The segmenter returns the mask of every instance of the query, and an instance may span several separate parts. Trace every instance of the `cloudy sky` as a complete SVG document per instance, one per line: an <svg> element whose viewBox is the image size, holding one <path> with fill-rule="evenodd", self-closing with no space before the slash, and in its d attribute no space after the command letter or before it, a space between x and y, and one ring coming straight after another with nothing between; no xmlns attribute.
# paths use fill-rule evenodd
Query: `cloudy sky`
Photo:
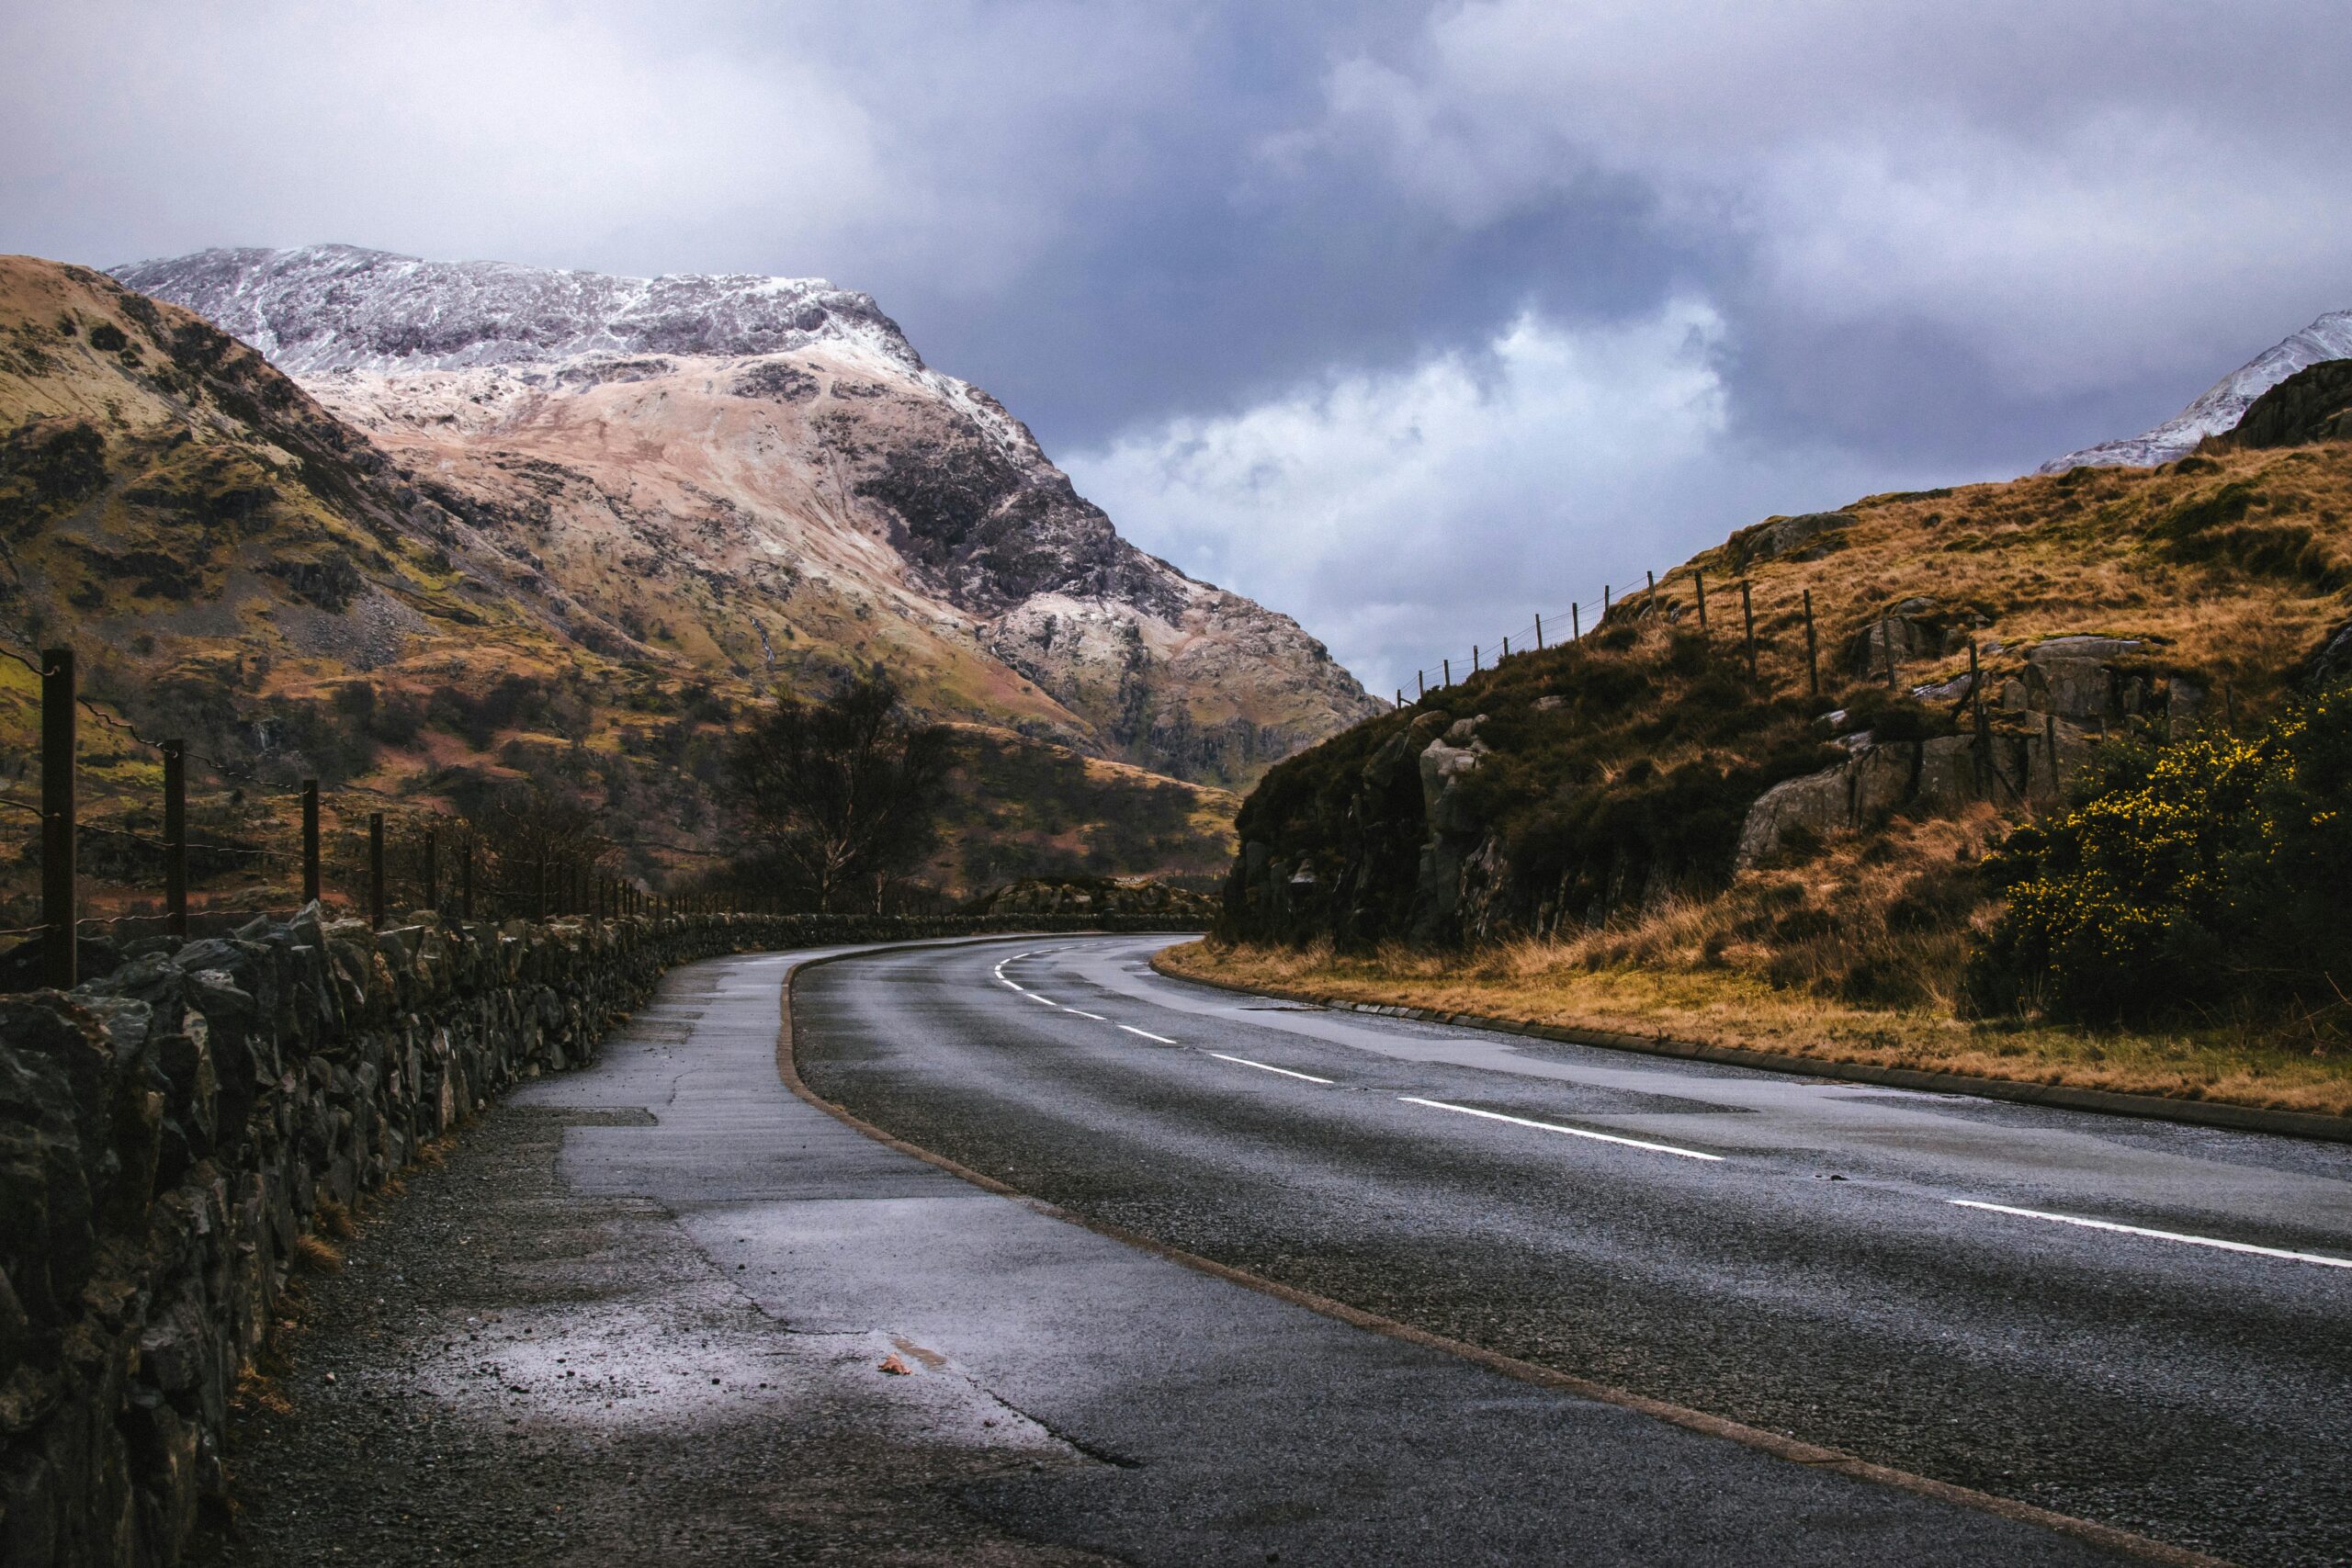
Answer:
<svg viewBox="0 0 2352 1568"><path fill-rule="evenodd" d="M2146 427L2321 310L2352 307L2351 6L2106 0L1860 5L1824 0L1456 0L1444 4L767 3L155 4L10 0L0 6L0 247L104 265L214 245L346 242L436 257L485 257L636 274L729 270L823 276L875 294L933 363L998 392L1131 537L1183 567L1296 615L1375 689L1409 683L1414 667L1681 558L1746 522L1885 490L2014 474L2068 448Z"/></svg>

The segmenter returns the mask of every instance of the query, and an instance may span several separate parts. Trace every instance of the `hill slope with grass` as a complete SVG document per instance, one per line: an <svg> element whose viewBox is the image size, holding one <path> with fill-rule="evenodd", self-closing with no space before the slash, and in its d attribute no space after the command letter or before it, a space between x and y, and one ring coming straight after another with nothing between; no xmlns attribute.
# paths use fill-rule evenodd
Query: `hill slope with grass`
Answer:
<svg viewBox="0 0 2352 1568"><path fill-rule="evenodd" d="M0 645L20 657L0 659L0 764L11 799L31 793L38 682L22 659L59 642L74 647L94 710L83 722L84 813L100 828L152 835L160 813L158 756L132 736L183 738L199 757L193 774L199 891L224 900L285 901L290 886L291 790L300 777L321 777L330 795L331 858L350 864L366 809L385 808L397 823L468 807L511 785L586 804L631 843L610 868L658 881L724 847L713 786L728 726L780 682L821 684L829 664L735 667L684 639L641 641L609 632L605 611L550 579L537 513L468 496L417 474L248 347L192 313L142 296L96 272L26 258L0 258ZM966 874L1196 874L1228 849L1230 796L1023 736L1014 712L959 703L959 687L941 680L917 694L927 716L965 721L966 796L981 801L1038 772L1057 779L1051 825L996 823L983 805L960 809L933 877L951 896L977 891ZM154 901L162 870L152 842L99 830L81 851L96 909ZM17 852L0 858L0 925L23 925L34 866ZM1019 680L968 648L961 666L1005 689ZM1003 840L983 854L972 843L1002 826Z"/></svg>
<svg viewBox="0 0 2352 1568"><path fill-rule="evenodd" d="M1766 520L1659 578L1655 592L1621 600L1580 643L1523 654L1276 766L1245 801L1219 934L1240 947L1185 960L1269 982L1314 976L1382 995L1447 996L1466 1010L1503 1012L1502 991L1575 1021L1783 1047L1843 1038L1841 1051L1997 1060L1978 1032L1992 1023L2219 1029L2266 1051L2286 1037L2338 1055L2350 970L2304 954L2285 995L2250 983L2147 990L2161 964L2077 988L2107 1010L2063 1007L2060 988L2025 983L1988 999L1971 976L2023 881L2130 863L2143 878L2220 876L2200 856L2249 862L2291 842L2175 828L2177 841L2099 852L2066 823L2093 797L2137 797L2142 837L2156 833L2172 779L2216 773L2147 761L2196 743L2232 756L2352 718L2316 694L2352 671L2352 444L2290 439L2340 429L2338 373L2323 366L2253 403L2245 433L2154 469L2091 466L1997 484L1869 497L1836 512ZM2267 794L2321 821L2301 857L2336 855L2324 761ZM2073 938L2063 918L2010 942L2045 956ZM2047 835L2035 870L2019 870L2022 824ZM2071 1034L2028 1053L2032 1070L2080 1046ZM2174 1093L2179 1076L2152 1067L2131 1081ZM2101 907L2096 891L2070 886L2067 908ZM2352 1089L2322 1063L2333 1094L2352 1109ZM1752 666L1739 590L1755 611ZM2113 1006L2136 985L2144 1007ZM2238 798L2215 783L2199 799Z"/></svg>

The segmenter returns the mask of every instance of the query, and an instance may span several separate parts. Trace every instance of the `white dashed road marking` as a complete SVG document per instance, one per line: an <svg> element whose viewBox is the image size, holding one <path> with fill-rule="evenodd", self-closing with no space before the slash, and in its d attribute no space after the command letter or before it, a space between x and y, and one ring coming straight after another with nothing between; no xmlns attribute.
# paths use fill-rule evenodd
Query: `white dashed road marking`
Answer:
<svg viewBox="0 0 2352 1568"><path fill-rule="evenodd" d="M1973 1201L1947 1200L1955 1206L2045 1221L2097 1230L2141 1236L2233 1252L2352 1269L2352 1259L2276 1248L2210 1237Z"/></svg>
<svg viewBox="0 0 2352 1568"><path fill-rule="evenodd" d="M1115 1026L1124 1031L1160 1043L1174 1044L1179 1043L1171 1039L1125 1024L1119 1024Z"/></svg>
<svg viewBox="0 0 2352 1568"><path fill-rule="evenodd" d="M1329 1085L1333 1080L1280 1067L1238 1056L1211 1051L1203 1053L1219 1060L1244 1066L1316 1084Z"/></svg>
<svg viewBox="0 0 2352 1568"><path fill-rule="evenodd" d="M1538 1130L1711 1162L1722 1161L1724 1156L1677 1146L1526 1119L1455 1104L1414 1097L1400 1097L1401 1101Z"/></svg>

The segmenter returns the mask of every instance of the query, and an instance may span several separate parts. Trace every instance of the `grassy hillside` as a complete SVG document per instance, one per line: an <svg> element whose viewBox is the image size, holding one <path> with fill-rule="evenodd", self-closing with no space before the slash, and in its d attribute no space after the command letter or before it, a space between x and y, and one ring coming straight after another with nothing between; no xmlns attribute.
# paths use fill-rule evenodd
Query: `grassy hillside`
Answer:
<svg viewBox="0 0 2352 1568"><path fill-rule="evenodd" d="M503 789L524 788L594 811L627 845L609 868L656 882L725 848L713 790L728 727L768 682L680 648L624 646L578 631L530 558L500 543L501 521L445 505L250 350L186 312L147 299L95 273L23 258L0 258L0 792L20 805L37 791L38 680L24 660L61 641L75 648L85 695L82 766L88 902L98 911L153 907L160 891L160 758L138 738L182 737L190 746L198 904L285 904L294 889L295 784L315 775L328 790L331 877L356 874L366 812L385 810L398 838ZM1067 753L1004 731L979 730L943 879L951 897L971 893L969 840L1012 829L1004 874L1083 868L1195 874L1229 846L1223 793L1083 764L1057 788L1051 830L998 823L985 801L1023 770L1070 773ZM36 872L27 846L0 858L0 927L28 924ZM810 668L797 678L820 683L839 671Z"/></svg>
<svg viewBox="0 0 2352 1568"><path fill-rule="evenodd" d="M1222 959L1231 974L1312 973L1362 986L1550 987L1555 1010L1786 1043L1790 1035L1877 1037L1890 1049L1917 1051L1979 1009L1969 994L1969 959L2007 907L2003 882L1982 868L2019 822L2055 819L2113 775L2124 755L2199 735L2255 736L2352 651L2352 445L2268 446L2236 437L2156 470L2107 468L1863 500L1835 513L1767 520L1665 575L1574 647L1522 655L1277 766L1244 804L1222 935L1248 946ZM2188 1019L2182 1039L2273 1046L2294 1016ZM1755 619L1753 673L1738 588L1745 583ZM2334 1015L2316 1026L2323 1055L2344 1031ZM2229 1077L2208 1063L2181 1082ZM1962 1028L1967 1051L1999 1055Z"/></svg>

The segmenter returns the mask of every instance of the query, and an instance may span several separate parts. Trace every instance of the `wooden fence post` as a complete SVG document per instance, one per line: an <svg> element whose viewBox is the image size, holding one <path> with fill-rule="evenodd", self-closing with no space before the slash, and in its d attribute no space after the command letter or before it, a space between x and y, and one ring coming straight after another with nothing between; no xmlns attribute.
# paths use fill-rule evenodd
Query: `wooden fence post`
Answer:
<svg viewBox="0 0 2352 1568"><path fill-rule="evenodd" d="M1416 675L1417 703L1426 696L1426 688L1424 681L1424 671L1417 670Z"/></svg>
<svg viewBox="0 0 2352 1568"><path fill-rule="evenodd" d="M1756 681L1758 674L1757 647L1749 582L1743 578L1740 587L1745 631L1747 662L1751 682Z"/></svg>
<svg viewBox="0 0 2352 1568"><path fill-rule="evenodd" d="M1973 637L1969 645L1970 672L1970 696L1972 706L1976 782L1980 795L1989 796L1993 765L1989 729L1984 708L1978 647Z"/></svg>
<svg viewBox="0 0 2352 1568"><path fill-rule="evenodd" d="M1694 568L1693 578L1696 598L1698 626L1702 634L1706 631L1708 625L1703 572Z"/></svg>
<svg viewBox="0 0 2352 1568"><path fill-rule="evenodd" d="M40 905L45 984L61 990L71 989L78 981L78 912L76 903L76 804L75 794L76 707L74 655L71 648L54 648L41 652L41 739L42 889Z"/></svg>
<svg viewBox="0 0 2352 1568"><path fill-rule="evenodd" d="M1656 590L1656 580L1654 570L1645 570L1645 575L1648 596L1654 598Z"/></svg>
<svg viewBox="0 0 2352 1568"><path fill-rule="evenodd" d="M385 880L383 814L378 811L368 814L368 907L371 928L380 930L384 926L385 902Z"/></svg>
<svg viewBox="0 0 2352 1568"><path fill-rule="evenodd" d="M1542 619L1539 612L1535 617L1535 634L1538 651L1543 651L1544 647Z"/></svg>
<svg viewBox="0 0 2352 1568"><path fill-rule="evenodd" d="M1450 670L1450 659L1442 660L1443 682L1446 687L1450 687L1452 683Z"/></svg>
<svg viewBox="0 0 2352 1568"><path fill-rule="evenodd" d="M1474 644L1473 649L1474 673L1478 672L1481 668L1479 646Z"/></svg>
<svg viewBox="0 0 2352 1568"><path fill-rule="evenodd" d="M1571 606L1572 628L1571 638L1572 644L1581 640L1579 606L1573 601Z"/></svg>
<svg viewBox="0 0 2352 1568"><path fill-rule="evenodd" d="M164 798L164 830L167 934L183 942L187 936L187 896L185 758L184 742L177 738L162 741Z"/></svg>
<svg viewBox="0 0 2352 1568"><path fill-rule="evenodd" d="M1803 597L1804 620L1809 694L1816 698L1820 695L1820 685L1818 674L1816 630L1809 589L1805 589Z"/></svg>
<svg viewBox="0 0 2352 1568"><path fill-rule="evenodd" d="M1604 622L1611 604L1611 586L1604 582L1602 611L1602 619Z"/></svg>
<svg viewBox="0 0 2352 1568"><path fill-rule="evenodd" d="M302 877L302 903L306 906L318 902L321 897L319 784L316 779L302 780L300 792Z"/></svg>

